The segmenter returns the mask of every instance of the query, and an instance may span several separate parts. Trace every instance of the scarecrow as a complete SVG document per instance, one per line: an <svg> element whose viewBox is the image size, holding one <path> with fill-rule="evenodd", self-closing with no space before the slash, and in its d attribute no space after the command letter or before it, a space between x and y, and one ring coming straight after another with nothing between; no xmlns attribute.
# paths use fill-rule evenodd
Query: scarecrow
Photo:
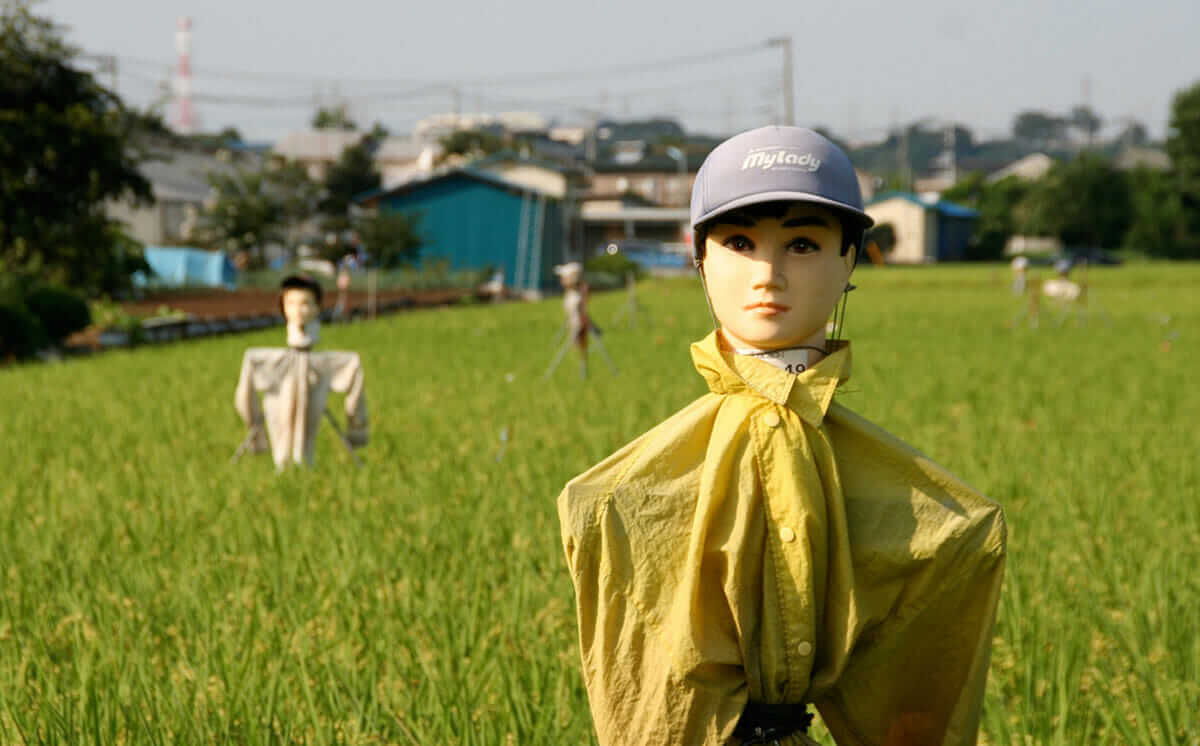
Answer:
<svg viewBox="0 0 1200 746"><path fill-rule="evenodd" d="M836 393L850 375L850 344L825 328L840 300L843 305L865 229L869 227L852 163L836 145L813 131L793 127L766 127L737 135L713 149L696 177L691 206L695 259L716 329L691 349L693 361L710 392L567 484L558 501L564 547L576 594L583 672L596 731L601 745L807 744L813 706L840 746L967 746L976 740L1005 554L1005 527L1000 508L908 445L839 404Z"/></svg>
<svg viewBox="0 0 1200 746"><path fill-rule="evenodd" d="M555 266L554 271L559 277L564 292L563 301L566 335L544 377L549 377L561 362L568 349L573 345L579 350L581 361L581 377L586 378L588 374L588 348L589 338L594 332L596 343L610 368L615 373L615 366L609 357L601 339L602 332L591 319L588 312L589 288L583 276L583 265L577 261Z"/></svg>
<svg viewBox="0 0 1200 746"><path fill-rule="evenodd" d="M319 339L322 290L312 278L292 275L282 281L280 295L280 307L287 324L287 348L251 348L246 350L235 395L235 407L248 429L247 435L234 457L235 462L245 451L262 452L270 448L277 469L282 470L290 463L311 465L316 435L323 417L327 418L357 463L353 449L366 445L369 436L362 365L357 353L344 351L315 352L311 349ZM347 428L343 431L325 406L330 391L343 394Z"/></svg>

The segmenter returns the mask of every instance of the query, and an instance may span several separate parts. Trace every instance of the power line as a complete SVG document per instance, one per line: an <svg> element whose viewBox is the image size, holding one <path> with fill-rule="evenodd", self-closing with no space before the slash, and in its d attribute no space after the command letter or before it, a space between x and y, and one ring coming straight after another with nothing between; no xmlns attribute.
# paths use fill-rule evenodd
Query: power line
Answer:
<svg viewBox="0 0 1200 746"><path fill-rule="evenodd" d="M433 79L403 78L357 78L342 76L315 75L215 67L195 66L192 71L193 77L203 77L272 82L288 81L306 84L319 83L407 85L427 86L474 85L502 86L552 82L565 82L641 71L712 63L763 51L768 48L760 43L704 53L615 65L540 73L519 73L479 78ZM174 67L172 62L120 55L114 55L124 65L151 67L158 70Z"/></svg>

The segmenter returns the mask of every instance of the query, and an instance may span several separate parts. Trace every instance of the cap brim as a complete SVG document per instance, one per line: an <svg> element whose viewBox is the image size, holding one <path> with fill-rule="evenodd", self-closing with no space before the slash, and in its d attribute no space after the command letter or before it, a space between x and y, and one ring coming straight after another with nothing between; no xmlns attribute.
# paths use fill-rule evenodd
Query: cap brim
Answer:
<svg viewBox="0 0 1200 746"><path fill-rule="evenodd" d="M692 223L693 228L723 213L745 206L767 202L778 201L793 201L818 204L849 213L863 221L865 228L874 225L874 220L862 210L844 203L814 195L806 192L788 191L767 191L740 197L707 211Z"/></svg>

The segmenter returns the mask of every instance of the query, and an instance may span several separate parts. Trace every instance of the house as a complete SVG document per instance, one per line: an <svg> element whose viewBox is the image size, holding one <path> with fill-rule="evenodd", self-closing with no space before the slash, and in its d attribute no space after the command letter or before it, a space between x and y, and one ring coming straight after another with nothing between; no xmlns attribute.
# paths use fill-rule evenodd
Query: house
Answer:
<svg viewBox="0 0 1200 746"><path fill-rule="evenodd" d="M994 183L1010 176L1014 176L1023 181L1037 181L1047 174L1056 163L1055 159L1043 153L1036 152L1025 156L989 174L986 178L987 183Z"/></svg>
<svg viewBox="0 0 1200 746"><path fill-rule="evenodd" d="M123 222L130 237L146 245L186 245L194 239L193 232L205 202L213 192L207 174L214 172L231 172L237 167L228 153L215 155L188 151L172 151L161 157L139 163L138 170L150 184L154 201L149 205L135 205L127 201L114 201L109 203L107 211L110 218ZM243 158L254 158L249 154Z"/></svg>
<svg viewBox="0 0 1200 746"><path fill-rule="evenodd" d="M319 129L313 130L290 132L276 144L272 152L277 156L289 162L295 162L304 167L309 177L316 181L323 181L328 170L339 159L345 149L359 143L366 136L363 132L334 129Z"/></svg>
<svg viewBox="0 0 1200 746"><path fill-rule="evenodd" d="M583 247L588 256L612 242L634 238L665 243L690 243L690 215L688 207L655 205L629 197L622 199L587 199L580 204L580 218L583 228Z"/></svg>
<svg viewBox="0 0 1200 746"><path fill-rule="evenodd" d="M375 165L381 176L381 182L384 187L392 187L431 172L438 157L442 154L443 150L440 144L419 139L414 137L388 136L379 143L374 155Z"/></svg>
<svg viewBox="0 0 1200 746"><path fill-rule="evenodd" d="M487 173L508 182L541 192L560 200L567 199L569 190L574 190L578 187L582 174L576 169L569 169L550 161L534 158L523 157L512 151L504 150L468 163L471 169Z"/></svg>
<svg viewBox="0 0 1200 746"><path fill-rule="evenodd" d="M1171 161L1169 156L1163 149L1143 146L1127 145L1112 159L1114 168L1124 171L1139 169L1146 169L1164 171L1171 167Z"/></svg>
<svg viewBox="0 0 1200 746"><path fill-rule="evenodd" d="M683 162L664 153L649 152L644 143L637 141L623 141L614 144L611 157L596 161L592 166L593 174L588 197L592 199L617 199L632 195L653 204L668 206L682 206L688 204L695 175L704 156L690 153L682 156Z"/></svg>
<svg viewBox="0 0 1200 746"><path fill-rule="evenodd" d="M887 256L888 262L911 264L959 260L963 259L978 216L975 210L943 200L922 198L908 192L889 192L880 195L866 205L865 210L877 226L890 225L896 241Z"/></svg>
<svg viewBox="0 0 1200 746"><path fill-rule="evenodd" d="M529 182L511 181L496 173L472 165L442 170L389 189L376 190L357 199L358 204L365 208L413 215L418 222L417 231L423 242L421 249L422 262L444 260L452 270L482 270L489 267L503 272L505 285L521 290L534 291L548 290L558 285L552 268L563 261L567 251L570 217L561 194Z"/></svg>

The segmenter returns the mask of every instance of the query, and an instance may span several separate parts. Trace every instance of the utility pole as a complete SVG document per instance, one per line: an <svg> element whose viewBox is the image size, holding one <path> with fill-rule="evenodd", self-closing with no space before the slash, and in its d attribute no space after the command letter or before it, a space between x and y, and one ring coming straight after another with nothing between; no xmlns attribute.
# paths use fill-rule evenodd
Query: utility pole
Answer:
<svg viewBox="0 0 1200 746"><path fill-rule="evenodd" d="M1089 116L1092 114L1091 103L1091 76L1085 74L1082 79L1081 84L1082 103L1084 108ZM1086 144L1089 149L1093 146L1093 141L1092 128L1089 121L1086 132Z"/></svg>
<svg viewBox="0 0 1200 746"><path fill-rule="evenodd" d="M767 45L773 47L781 47L783 51L783 71L782 82L783 88L784 124L791 126L795 124L793 101L793 74L792 51L792 40L791 35L774 37L767 40Z"/></svg>
<svg viewBox="0 0 1200 746"><path fill-rule="evenodd" d="M948 153L952 184L956 184L958 180L957 137L957 126L953 121L947 123L947 128L944 137L944 142Z"/></svg>

